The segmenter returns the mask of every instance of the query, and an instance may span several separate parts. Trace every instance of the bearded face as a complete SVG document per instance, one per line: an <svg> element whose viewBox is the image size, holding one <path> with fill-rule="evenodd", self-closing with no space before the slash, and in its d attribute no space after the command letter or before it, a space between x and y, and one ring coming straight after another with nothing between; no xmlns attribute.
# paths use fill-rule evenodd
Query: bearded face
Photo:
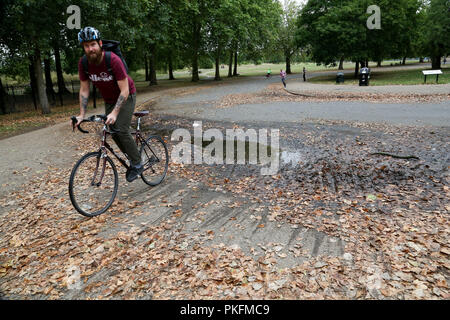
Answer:
<svg viewBox="0 0 450 320"><path fill-rule="evenodd" d="M96 41L91 41L89 42L85 42L83 43L83 47L89 63L94 64L98 64L102 61L102 55L101 40L100 43Z"/></svg>

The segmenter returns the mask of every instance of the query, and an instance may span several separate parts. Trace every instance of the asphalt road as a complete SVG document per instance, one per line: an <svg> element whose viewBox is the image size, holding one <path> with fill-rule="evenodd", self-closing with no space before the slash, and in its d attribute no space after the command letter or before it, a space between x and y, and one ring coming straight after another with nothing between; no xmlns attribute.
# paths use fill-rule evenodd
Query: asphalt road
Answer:
<svg viewBox="0 0 450 320"><path fill-rule="evenodd" d="M275 78L267 80L261 77L254 77L240 80L239 83L223 84L214 88L209 87L187 96L169 98L155 107L155 111L162 114L167 114L201 120L240 122L265 122L269 121L282 122L300 122L320 119L333 120L371 122L400 125L429 126L448 126L450 122L450 100L430 103L378 103L363 101L288 102L278 102L270 101L254 104L240 104L227 108L214 108L218 101L228 95L248 93L249 94L261 92L270 84L276 83L280 80ZM282 90L281 81L279 90Z"/></svg>

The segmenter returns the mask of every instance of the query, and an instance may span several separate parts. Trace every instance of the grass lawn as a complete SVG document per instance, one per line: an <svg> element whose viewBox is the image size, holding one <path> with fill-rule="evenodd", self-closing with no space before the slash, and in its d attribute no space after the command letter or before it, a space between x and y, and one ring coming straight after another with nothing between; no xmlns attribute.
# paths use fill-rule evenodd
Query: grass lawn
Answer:
<svg viewBox="0 0 450 320"><path fill-rule="evenodd" d="M374 86L393 85L409 85L424 84L424 77L421 70L403 70L401 71L373 71L371 74L370 85ZM336 84L336 75L324 76L310 79L310 82L325 84ZM438 84L446 84L450 83L450 65L442 66L443 75L439 75ZM344 85L359 85L359 80L354 78L353 74L346 74ZM427 84L436 84L436 76L430 75L432 76L427 76Z"/></svg>
<svg viewBox="0 0 450 320"><path fill-rule="evenodd" d="M246 64L238 65L238 74L241 76L265 76L269 68L272 72L272 76L278 76L281 69L286 70L286 64L284 63L275 64L267 63L257 65L253 64ZM316 63L308 62L306 63L291 63L291 69L292 73L302 73L304 67L306 67L307 72L324 71L330 71L337 70L338 66L332 67L327 67L323 65L317 66ZM174 77L179 80L190 80L191 78L190 69L186 69L182 70L178 70L174 71ZM200 73L200 79L214 78L215 74L215 68L211 68L209 69L199 69ZM134 72L130 72L130 74L135 81L145 81L145 70L143 69ZM220 76L225 79L228 75L228 65L223 64L224 68L220 68ZM354 69L355 65L353 62L344 62L344 69ZM168 80L168 74L163 74L157 73L157 80ZM383 61L381 66L389 66L392 64L399 63L399 61ZM407 64L418 63L418 60L407 60ZM375 67L376 63L371 62L369 67Z"/></svg>
<svg viewBox="0 0 450 320"><path fill-rule="evenodd" d="M238 72L240 76L264 76L267 72L270 68L273 76L277 76L282 68L284 71L286 67L285 63L273 64L267 63L257 65L253 64L246 64L238 65ZM327 67L323 65L318 66L314 63L310 62L304 63L291 63L291 71L294 73L302 73L303 67L306 67L307 72L322 71L330 71L337 70L337 67ZM191 80L191 75L189 67L182 70L174 70L174 77L178 80ZM5 75L0 75L3 85L14 85L27 84L27 81L19 81ZM141 69L136 71L130 71L130 76L137 82L145 82L145 69ZM210 68L208 69L199 69L200 73L200 79L208 79L215 76L215 68ZM78 74L63 74L66 83L74 82L78 89ZM221 64L225 67L220 69L220 74L222 78L226 78L228 74L228 64ZM383 61L381 66L390 66L400 62L397 60L390 60L388 61ZM168 73L157 73L157 80L168 80ZM352 62L344 62L344 69L354 69L354 63ZM56 88L57 79L56 72L52 72L51 75L54 85ZM418 62L418 60L407 60L406 63L409 64ZM371 62L369 67L375 67L376 63Z"/></svg>
<svg viewBox="0 0 450 320"><path fill-rule="evenodd" d="M41 110L21 112L3 115L0 115L0 139L34 130L58 123L64 120L67 121L69 127L70 117L71 116L79 113L79 104L68 106L55 106L51 108L51 114L47 115L42 114Z"/></svg>

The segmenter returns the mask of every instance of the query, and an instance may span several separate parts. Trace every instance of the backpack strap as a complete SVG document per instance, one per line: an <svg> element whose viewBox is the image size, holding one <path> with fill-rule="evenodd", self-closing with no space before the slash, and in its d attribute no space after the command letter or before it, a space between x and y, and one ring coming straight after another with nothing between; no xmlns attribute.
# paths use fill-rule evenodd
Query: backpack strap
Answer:
<svg viewBox="0 0 450 320"><path fill-rule="evenodd" d="M111 63L111 51L105 51L105 60L107 69L110 74L115 78L114 74L112 70Z"/></svg>
<svg viewBox="0 0 450 320"><path fill-rule="evenodd" d="M89 78L88 66L88 62L86 54L85 56L84 54L81 61L82 63L83 70L87 77Z"/></svg>

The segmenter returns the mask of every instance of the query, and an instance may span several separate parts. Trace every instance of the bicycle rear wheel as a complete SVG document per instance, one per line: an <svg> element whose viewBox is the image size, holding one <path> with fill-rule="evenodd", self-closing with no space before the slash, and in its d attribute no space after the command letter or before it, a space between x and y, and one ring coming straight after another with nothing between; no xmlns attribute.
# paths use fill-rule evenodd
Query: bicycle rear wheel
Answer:
<svg viewBox="0 0 450 320"><path fill-rule="evenodd" d="M93 152L85 155L76 163L72 171L69 182L69 193L71 202L77 211L81 214L88 217L93 217L104 213L112 204L116 196L118 188L118 175L117 170L112 160L108 157L101 158L101 152Z"/></svg>
<svg viewBox="0 0 450 320"><path fill-rule="evenodd" d="M149 138L141 143L140 153L141 155L141 160L144 166L144 171L141 175L143 181L147 184L151 186L155 186L161 183L165 177L167 173L169 160L169 156L167 147L165 143L161 137L157 136L150 136Z"/></svg>

